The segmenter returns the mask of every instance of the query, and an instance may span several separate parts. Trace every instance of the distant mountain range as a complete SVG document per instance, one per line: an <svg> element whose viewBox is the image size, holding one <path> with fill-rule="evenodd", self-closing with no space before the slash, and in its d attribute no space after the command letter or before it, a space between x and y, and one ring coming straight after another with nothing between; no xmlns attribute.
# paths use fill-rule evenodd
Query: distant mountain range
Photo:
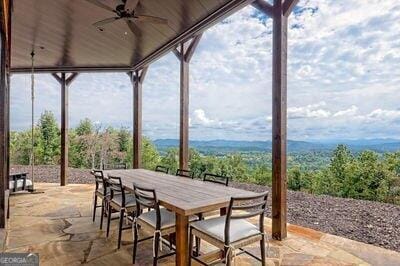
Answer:
<svg viewBox="0 0 400 266"><path fill-rule="evenodd" d="M342 140L306 141L288 140L288 152L297 153L297 152L326 151L333 150L338 144L346 144L352 151L357 152L363 150L372 150L378 152L391 152L400 150L400 140L392 139L359 139L357 140ZM225 140L214 140L204 141L194 140L190 142L190 147L194 148L203 153L222 154L229 152L270 152L272 145L271 141L247 141ZM158 139L153 142L160 151L165 151L170 148L179 147L179 140L175 139Z"/></svg>

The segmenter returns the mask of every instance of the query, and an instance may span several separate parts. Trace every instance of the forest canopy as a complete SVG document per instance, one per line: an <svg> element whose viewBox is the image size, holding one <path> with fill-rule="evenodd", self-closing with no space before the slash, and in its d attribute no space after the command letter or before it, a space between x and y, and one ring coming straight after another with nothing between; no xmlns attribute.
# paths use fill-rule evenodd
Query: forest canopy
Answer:
<svg viewBox="0 0 400 266"><path fill-rule="evenodd" d="M353 154L346 145L338 145L327 158L320 158L323 154L318 153L314 154L308 153L293 155L289 154L288 161L288 188L292 190L304 191L310 193L369 200L400 204L400 151L382 154L367 150ZM76 168L101 168L103 164L110 164L124 162L130 167L132 163L132 150L133 144L131 132L126 127L117 128L101 126L86 118L80 121L77 127L69 130L69 166ZM190 168L198 177L207 172L230 176L234 181L254 183L262 185L271 185L272 180L271 157L269 153L255 152L250 155L241 153L228 153L220 155L205 155L194 149L190 149ZM59 164L60 158L60 131L53 113L45 110L34 129L35 142L34 148L35 165L50 165ZM143 137L142 145L142 168L153 169L158 165L167 166L173 174L178 167L178 148L173 148L160 152L149 138ZM10 163L14 165L26 165L30 163L31 141L31 130L11 132L10 141Z"/></svg>

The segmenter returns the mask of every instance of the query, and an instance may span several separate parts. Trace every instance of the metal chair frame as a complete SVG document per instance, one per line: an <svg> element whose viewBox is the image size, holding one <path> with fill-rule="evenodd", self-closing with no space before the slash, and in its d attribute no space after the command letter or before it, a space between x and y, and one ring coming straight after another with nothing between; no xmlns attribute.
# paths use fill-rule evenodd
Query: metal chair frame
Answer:
<svg viewBox="0 0 400 266"><path fill-rule="evenodd" d="M161 172L167 174L169 173L169 168L165 166L159 165L157 165L155 169L156 172Z"/></svg>
<svg viewBox="0 0 400 266"><path fill-rule="evenodd" d="M203 180L203 181L207 182L211 182L221 184L227 186L228 186L230 178L228 176L220 175L209 173L204 173Z"/></svg>
<svg viewBox="0 0 400 266"><path fill-rule="evenodd" d="M123 227L123 221L125 214L129 216L129 213L134 213L135 209L134 207L128 208L126 206L126 193L124 188L122 184L121 178L116 176L108 175L107 185L110 190L110 195L108 199L108 210L107 231L106 235L108 238L110 227L111 217L113 210L119 212L119 217L118 240L118 250L121 245L122 231L130 229L130 227ZM121 206L117 205L116 203L112 201L116 194L121 195Z"/></svg>
<svg viewBox="0 0 400 266"><path fill-rule="evenodd" d="M230 253L230 249L232 248L230 238L230 230L231 220L238 219L248 219L254 217L259 216L259 227L260 235L255 238L253 242L249 242L249 238L245 240L248 242L244 242L244 246L260 240L261 258L245 250L240 245L238 248L241 252L235 255L239 255L245 253L261 262L263 266L266 264L266 258L265 245L266 235L264 232L264 220L267 203L268 192L264 192L257 195L248 197L232 197L230 201L225 220L224 239L224 249L223 251L226 265L231 265L232 256ZM189 232L189 251L193 250L193 235L194 228L190 225ZM193 255L192 252L190 252L190 257L203 265L209 265ZM238 214L234 214L235 211L245 211L245 213ZM210 236L210 240L214 237ZM191 259L189 264L191 266Z"/></svg>

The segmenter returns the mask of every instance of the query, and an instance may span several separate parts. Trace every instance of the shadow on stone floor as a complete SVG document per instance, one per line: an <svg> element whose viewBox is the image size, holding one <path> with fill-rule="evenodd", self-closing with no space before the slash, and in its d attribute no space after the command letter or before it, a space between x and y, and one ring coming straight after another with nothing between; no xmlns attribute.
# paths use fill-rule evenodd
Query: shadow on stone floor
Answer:
<svg viewBox="0 0 400 266"><path fill-rule="evenodd" d="M97 265L131 265L132 255L132 235L130 230L123 231L123 238L121 250L116 250L117 228L117 220L112 221L111 234L109 238L105 238L105 230L99 230L99 216L93 224L91 217L91 209L93 185L72 184L62 188L58 184L40 183L36 187L46 192L37 194L24 194L12 196L10 202L11 214L7 230L2 232L6 239L2 246L4 251L11 252L36 252L40 254L41 265L78 265L82 264ZM400 265L400 254L395 252L340 237L327 234L295 225L288 225L288 238L283 241L270 241L270 246L267 265ZM152 265L152 241L139 242L136 265ZM259 263L250 257L242 255L235 258L236 265L259 265ZM174 261L176 257L172 256L159 261L159 265L175 265ZM258 245L247 248L253 253L259 255L260 251ZM214 249L209 245L202 243L202 249L205 253ZM271 221L267 217L265 221L268 235L270 235ZM164 246L163 253L168 252L168 248ZM197 265L194 261L193 265Z"/></svg>

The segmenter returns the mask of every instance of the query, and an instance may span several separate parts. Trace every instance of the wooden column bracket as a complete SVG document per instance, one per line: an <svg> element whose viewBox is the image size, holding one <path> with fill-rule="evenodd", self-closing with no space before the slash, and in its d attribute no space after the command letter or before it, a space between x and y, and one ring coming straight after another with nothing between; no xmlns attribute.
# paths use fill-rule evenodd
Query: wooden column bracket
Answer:
<svg viewBox="0 0 400 266"><path fill-rule="evenodd" d="M274 11L274 6L271 5L271 4L264 0L257 0L253 2L252 5L254 7L260 11L273 18L275 16Z"/></svg>
<svg viewBox="0 0 400 266"><path fill-rule="evenodd" d="M67 78L66 73L61 73L61 76L55 73L52 73L52 76L60 83L61 87L61 148L60 177L60 185L64 187L67 183L68 177L68 135L68 113L69 115L68 106L68 93L69 95L68 89L73 80L78 76L78 73L71 73Z"/></svg>
<svg viewBox="0 0 400 266"><path fill-rule="evenodd" d="M283 15L286 17L288 17L292 12L294 8L297 4L300 1L298 0L286 0L283 4Z"/></svg>
<svg viewBox="0 0 400 266"><path fill-rule="evenodd" d="M252 4L252 6L256 8L260 11L272 18L274 18L276 14L274 13L279 13L279 11L286 17L288 17L292 12L294 8L300 0L288 0L284 1L281 5L281 8L278 10L276 10L276 6L271 5L271 4L264 0L255 0Z"/></svg>
<svg viewBox="0 0 400 266"><path fill-rule="evenodd" d="M131 82L133 86L133 163L133 168L136 169L141 168L142 158L141 160L142 142L142 85L144 81L148 68L147 66L139 70L128 72Z"/></svg>
<svg viewBox="0 0 400 266"><path fill-rule="evenodd" d="M192 57L198 44L199 44L202 34L199 34L188 41L184 42L179 45L179 51L176 47L173 52L177 57L180 61L180 129L179 162L179 168L182 169L188 170L189 166L189 64Z"/></svg>

